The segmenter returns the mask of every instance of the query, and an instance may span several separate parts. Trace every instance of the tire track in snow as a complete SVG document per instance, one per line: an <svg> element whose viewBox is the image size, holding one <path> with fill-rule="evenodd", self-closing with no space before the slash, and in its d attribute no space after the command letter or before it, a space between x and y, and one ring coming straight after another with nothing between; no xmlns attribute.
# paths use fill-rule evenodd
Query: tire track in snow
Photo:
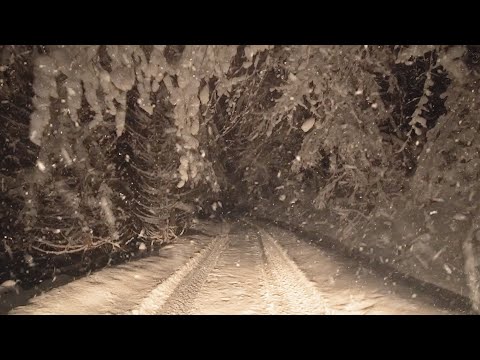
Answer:
<svg viewBox="0 0 480 360"><path fill-rule="evenodd" d="M252 308L247 300L240 296L235 301L237 307L243 306L242 311L250 310L257 314L329 314L321 295L314 286L280 246L273 239L268 233L254 225L248 224L243 234L246 238L234 243L226 237L216 239L201 259L199 257L193 265L187 264L177 275L177 279L170 279L153 291L151 296L145 300L142 309L135 314L184 314L217 312L210 307L218 300L217 306L223 307L223 297L225 290L230 290L229 299L233 299L246 289L253 291L258 288L261 292L261 303ZM252 256L259 259L261 275L257 277L249 276L249 284L245 279L245 269L235 267L233 259L242 259L242 264L248 259L253 260ZM243 279L239 285L232 286L223 280L214 282L205 288L207 277L215 275L226 279L233 269L239 269L240 273L236 275ZM248 240L249 233L252 237L253 243ZM213 270L218 266L217 272ZM220 265L219 260L223 259Z"/></svg>
<svg viewBox="0 0 480 360"><path fill-rule="evenodd" d="M265 298L263 297L265 280L263 271L264 267L261 245L252 228L245 229L245 225L234 224L237 231L232 230L228 244L221 253L215 265L198 291L189 313L197 314L220 315L224 314L235 315L268 314Z"/></svg>
<svg viewBox="0 0 480 360"><path fill-rule="evenodd" d="M187 314L192 307L192 303L197 292L204 282L209 273L214 266L221 252L227 245L229 240L228 233L229 227L223 229L222 234L218 236L205 248L171 276L159 285L142 301L140 305L128 313L135 315L162 314Z"/></svg>
<svg viewBox="0 0 480 360"><path fill-rule="evenodd" d="M458 310L444 308L435 304L435 298L421 293L422 290L416 289L409 284L396 283L393 278L388 281L385 275L377 274L373 269L359 263L354 259L342 257L337 253L323 249L316 245L302 241L293 233L282 229L274 225L258 225L271 236L275 238L277 243L308 279L310 279L317 290L322 296L329 313L354 315L361 314L447 314L453 312L459 314Z"/></svg>
<svg viewBox="0 0 480 360"><path fill-rule="evenodd" d="M289 257L285 251L267 232L252 223L251 225L258 229L259 240L263 251L264 260L265 264L264 269L264 276L265 280L264 289L264 298L267 305L268 312L271 314L333 314L334 312L328 308L321 293L317 289L298 267Z"/></svg>

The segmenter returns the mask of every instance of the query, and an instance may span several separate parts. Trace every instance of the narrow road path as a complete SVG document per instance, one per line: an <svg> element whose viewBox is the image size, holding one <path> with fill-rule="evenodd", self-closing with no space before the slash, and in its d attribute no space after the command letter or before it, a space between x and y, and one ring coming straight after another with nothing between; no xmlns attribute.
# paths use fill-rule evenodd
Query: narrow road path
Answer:
<svg viewBox="0 0 480 360"><path fill-rule="evenodd" d="M398 284L388 282L374 273L299 239L294 235L275 227L241 221L230 223L205 223L204 228L209 236L184 237L176 244L160 251L159 255L116 267L109 268L50 291L33 299L27 305L14 308L10 314L237 314L446 314L455 312L436 307L435 299Z"/></svg>

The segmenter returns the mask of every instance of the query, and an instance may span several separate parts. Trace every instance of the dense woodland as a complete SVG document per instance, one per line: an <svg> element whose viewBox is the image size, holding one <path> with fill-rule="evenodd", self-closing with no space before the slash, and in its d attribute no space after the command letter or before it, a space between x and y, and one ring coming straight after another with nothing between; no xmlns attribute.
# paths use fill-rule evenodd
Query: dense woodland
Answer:
<svg viewBox="0 0 480 360"><path fill-rule="evenodd" d="M32 283L74 263L88 270L149 251L187 231L194 218L243 213L282 222L328 235L347 249L469 297L479 310L480 222L480 155L480 123L478 119L480 46L104 46L0 46L0 280L15 278Z"/></svg>

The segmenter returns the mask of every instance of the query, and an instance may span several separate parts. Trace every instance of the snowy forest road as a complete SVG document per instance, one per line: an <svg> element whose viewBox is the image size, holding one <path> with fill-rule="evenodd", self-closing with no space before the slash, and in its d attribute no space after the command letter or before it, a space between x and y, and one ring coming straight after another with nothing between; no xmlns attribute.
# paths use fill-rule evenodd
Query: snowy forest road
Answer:
<svg viewBox="0 0 480 360"><path fill-rule="evenodd" d="M457 311L440 307L433 297L391 280L383 278L370 269L299 238L294 234L271 225L242 221L233 222L211 222L198 224L195 234L182 237L174 244L162 248L158 254L118 266L107 268L49 291L29 300L27 304L12 309L9 314L453 314Z"/></svg>

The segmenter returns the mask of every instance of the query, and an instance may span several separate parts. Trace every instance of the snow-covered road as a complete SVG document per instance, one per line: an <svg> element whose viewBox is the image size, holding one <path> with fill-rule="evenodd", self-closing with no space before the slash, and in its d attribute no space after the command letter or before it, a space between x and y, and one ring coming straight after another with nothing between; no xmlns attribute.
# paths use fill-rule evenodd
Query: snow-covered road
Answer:
<svg viewBox="0 0 480 360"><path fill-rule="evenodd" d="M114 267L110 267L47 292L29 300L28 304L11 309L10 314L447 314L455 312L435 306L435 299L418 291L385 279L369 269L342 258L277 227L245 221L227 223L201 223L196 228L204 233L182 237L176 244L162 248L157 255Z"/></svg>

